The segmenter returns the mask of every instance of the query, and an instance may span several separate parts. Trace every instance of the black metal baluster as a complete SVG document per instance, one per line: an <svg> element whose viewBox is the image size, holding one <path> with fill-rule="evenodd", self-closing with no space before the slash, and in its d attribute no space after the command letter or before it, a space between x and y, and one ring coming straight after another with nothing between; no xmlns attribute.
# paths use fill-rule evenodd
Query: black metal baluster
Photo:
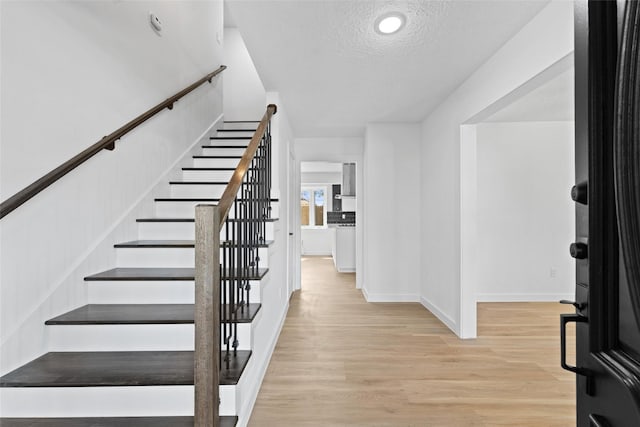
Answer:
<svg viewBox="0 0 640 427"><path fill-rule="evenodd" d="M221 268L221 284L220 288L221 296L221 305L220 309L221 325L221 333L225 347L225 353L222 359L225 363L226 369L230 368L229 367L229 347L228 332L227 328L228 322L227 316L225 308L227 303L227 292L226 292L228 277L228 265L223 262ZM227 220L226 224L227 234L230 225Z"/></svg>
<svg viewBox="0 0 640 427"><path fill-rule="evenodd" d="M254 169L251 173L251 211L250 234L250 255L252 261L250 265L252 274L256 275L257 271L257 263L256 258L257 256L255 244L255 227L256 207L255 203L256 203L257 192L256 183L256 172Z"/></svg>

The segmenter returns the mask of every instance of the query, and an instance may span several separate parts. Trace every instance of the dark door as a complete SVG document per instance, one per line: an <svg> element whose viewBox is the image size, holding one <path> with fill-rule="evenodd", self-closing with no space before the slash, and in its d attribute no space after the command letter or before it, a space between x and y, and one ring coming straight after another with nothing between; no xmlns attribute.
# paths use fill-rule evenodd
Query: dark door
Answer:
<svg viewBox="0 0 640 427"><path fill-rule="evenodd" d="M572 190L572 197L576 202L576 241L571 246L571 254L576 260L576 312L561 317L562 366L576 373L577 411L577 426L640 426L640 8L637 2L578 0L575 4L576 185ZM565 360L565 329L568 322L576 322L576 366L569 366Z"/></svg>

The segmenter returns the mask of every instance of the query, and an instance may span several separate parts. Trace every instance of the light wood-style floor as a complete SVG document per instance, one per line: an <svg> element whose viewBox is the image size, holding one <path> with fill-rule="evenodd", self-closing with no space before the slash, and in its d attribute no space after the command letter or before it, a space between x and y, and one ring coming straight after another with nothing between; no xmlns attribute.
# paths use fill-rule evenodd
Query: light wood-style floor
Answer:
<svg viewBox="0 0 640 427"><path fill-rule="evenodd" d="M309 257L302 261L303 289L292 297L288 315L257 400L249 426L534 426L575 426L575 408L574 376L559 367L559 314L568 309L556 303L479 303L479 339L461 340L418 303L367 304L355 285L354 275L336 273L331 258Z"/></svg>

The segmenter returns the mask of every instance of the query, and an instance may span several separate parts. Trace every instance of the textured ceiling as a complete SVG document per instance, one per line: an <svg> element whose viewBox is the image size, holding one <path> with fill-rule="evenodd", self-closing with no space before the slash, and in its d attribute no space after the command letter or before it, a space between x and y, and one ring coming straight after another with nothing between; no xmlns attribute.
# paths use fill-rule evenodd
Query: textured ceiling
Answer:
<svg viewBox="0 0 640 427"><path fill-rule="evenodd" d="M458 1L289 0L285 1L260 0L227 0L227 10L241 33L266 89L279 92L289 114L295 135L299 137L338 136L362 136L367 122L421 120L453 90L547 4L547 0ZM382 35L374 31L373 24L380 15L395 10L406 15L406 26L396 35Z"/></svg>

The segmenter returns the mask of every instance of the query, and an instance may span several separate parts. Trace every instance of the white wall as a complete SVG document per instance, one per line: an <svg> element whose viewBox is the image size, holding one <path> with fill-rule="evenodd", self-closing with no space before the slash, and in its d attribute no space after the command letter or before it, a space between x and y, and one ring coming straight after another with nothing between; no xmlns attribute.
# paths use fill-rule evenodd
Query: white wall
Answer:
<svg viewBox="0 0 640 427"><path fill-rule="evenodd" d="M266 95L264 87L242 38L237 28L224 28L224 38L223 61L229 67L224 79L224 102L225 120L234 120L247 121L260 120L266 111Z"/></svg>
<svg viewBox="0 0 640 427"><path fill-rule="evenodd" d="M361 217L364 223L364 245L365 249L363 292L368 301L419 301L420 267L420 242L418 238L421 228L420 205L420 153L421 128L419 124L403 123L378 123L367 125L364 155L364 213Z"/></svg>
<svg viewBox="0 0 640 427"><path fill-rule="evenodd" d="M543 71L571 53L573 49L573 2L553 1L517 34L503 46L426 118L422 125L421 176L421 258L418 263L421 267L421 302L458 334L461 316L460 303L460 195L460 125L509 94Z"/></svg>
<svg viewBox="0 0 640 427"><path fill-rule="evenodd" d="M0 22L1 40L1 98L0 193L3 200L117 128L221 65L222 49L215 40L222 31L222 2L181 1L109 2L2 2ZM164 111L118 142L114 152L102 152L8 216L1 220L0 303L0 374L46 351L47 339L43 322L53 316L87 302L83 276L114 266L113 241L136 238L135 215L150 214L150 196L137 205L174 162L190 149L222 113L222 85L217 78L212 85L203 86L176 104L172 111ZM148 11L156 13L165 25L161 37L150 28Z"/></svg>
<svg viewBox="0 0 640 427"><path fill-rule="evenodd" d="M574 238L574 205L567 192L574 182L574 122L530 122L526 123L486 123L477 125L477 301L555 301L572 296L575 282L575 269L573 260L568 255L567 249Z"/></svg>

